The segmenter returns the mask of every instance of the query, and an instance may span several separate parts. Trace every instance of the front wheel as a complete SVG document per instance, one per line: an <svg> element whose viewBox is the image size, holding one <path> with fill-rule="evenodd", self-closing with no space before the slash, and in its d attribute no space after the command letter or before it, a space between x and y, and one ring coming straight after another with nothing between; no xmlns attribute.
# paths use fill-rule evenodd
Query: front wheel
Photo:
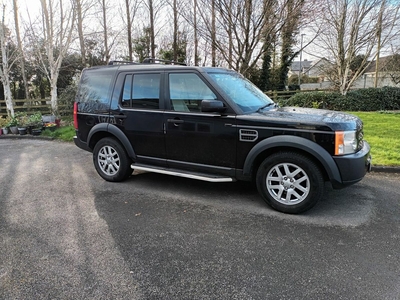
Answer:
<svg viewBox="0 0 400 300"><path fill-rule="evenodd" d="M104 179L108 181L115 182L122 181L126 179L132 174L132 170L130 166L132 162L122 145L118 141L113 138L107 138L109 137L101 139L94 148L93 153L93 162L97 172Z"/></svg>
<svg viewBox="0 0 400 300"><path fill-rule="evenodd" d="M279 211L287 213L300 213L310 209L319 201L323 194L324 186L324 182L322 174L318 166L309 158L301 154L294 152L278 152L266 158L259 167L256 178L257 188L262 197L270 206Z"/></svg>

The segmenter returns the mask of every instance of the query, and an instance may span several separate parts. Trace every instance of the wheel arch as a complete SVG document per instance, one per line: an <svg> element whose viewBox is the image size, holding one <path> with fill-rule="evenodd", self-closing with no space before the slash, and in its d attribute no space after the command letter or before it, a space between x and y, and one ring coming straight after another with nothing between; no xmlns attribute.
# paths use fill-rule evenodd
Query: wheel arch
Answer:
<svg viewBox="0 0 400 300"><path fill-rule="evenodd" d="M132 160L136 160L136 155L131 144L125 134L116 126L112 124L105 123L101 123L94 126L90 131L88 136L88 140L87 145L88 143L89 148L93 150L97 142L103 138L108 137L113 137L117 139L122 145L125 149L128 155Z"/></svg>
<svg viewBox="0 0 400 300"><path fill-rule="evenodd" d="M313 160L320 168L325 177L330 180L333 184L342 182L341 177L338 167L330 154L323 148L317 144L305 138L294 136L276 136L261 141L253 147L247 156L244 164L243 171L243 176L251 176L253 179L258 167L265 158L274 153L281 151L294 151L302 154Z"/></svg>

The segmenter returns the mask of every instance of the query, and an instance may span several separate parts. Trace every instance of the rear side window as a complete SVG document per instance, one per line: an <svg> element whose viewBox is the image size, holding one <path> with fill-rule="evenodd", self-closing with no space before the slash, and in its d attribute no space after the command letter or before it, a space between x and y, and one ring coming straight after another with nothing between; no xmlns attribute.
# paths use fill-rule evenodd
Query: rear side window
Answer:
<svg viewBox="0 0 400 300"><path fill-rule="evenodd" d="M124 85L121 99L121 103L122 107L129 108L155 109L159 109L160 81L160 74L130 74L125 76Z"/></svg>
<svg viewBox="0 0 400 300"><path fill-rule="evenodd" d="M114 74L114 71L107 70L101 71L96 70L92 72L90 71L83 72L77 97L77 102L79 102L79 111L93 112L107 110L109 106L110 98L110 89Z"/></svg>

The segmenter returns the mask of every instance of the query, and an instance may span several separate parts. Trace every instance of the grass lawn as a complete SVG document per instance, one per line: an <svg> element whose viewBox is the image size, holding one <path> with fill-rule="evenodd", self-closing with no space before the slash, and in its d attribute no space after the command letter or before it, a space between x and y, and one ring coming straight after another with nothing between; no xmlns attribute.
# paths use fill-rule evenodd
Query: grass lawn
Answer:
<svg viewBox="0 0 400 300"><path fill-rule="evenodd" d="M352 112L350 113L359 117L360 117L364 124L364 138L367 140L371 147L372 161L373 165L396 166L400 166L400 112L396 113L390 112Z"/></svg>
<svg viewBox="0 0 400 300"><path fill-rule="evenodd" d="M63 126L59 128L58 127L55 131L51 131L48 129L44 130L41 135L44 136L53 137L60 140L72 142L75 134L75 130L73 126Z"/></svg>

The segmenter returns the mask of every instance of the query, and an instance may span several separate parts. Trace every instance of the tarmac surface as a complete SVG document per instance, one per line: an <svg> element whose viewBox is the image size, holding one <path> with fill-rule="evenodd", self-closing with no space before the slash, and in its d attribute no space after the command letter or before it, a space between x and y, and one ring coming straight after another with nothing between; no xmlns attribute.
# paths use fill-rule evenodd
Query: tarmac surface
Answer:
<svg viewBox="0 0 400 300"><path fill-rule="evenodd" d="M314 208L303 215L288 215L274 211L263 202L252 185L243 183L226 183L216 184L150 173L134 175L124 183L109 183L101 179L94 170L91 154L79 149L74 144L35 138L0 138L0 299L400 299L400 209L399 174L391 172L371 172L359 183L342 190L333 190L327 183L325 198Z"/></svg>

